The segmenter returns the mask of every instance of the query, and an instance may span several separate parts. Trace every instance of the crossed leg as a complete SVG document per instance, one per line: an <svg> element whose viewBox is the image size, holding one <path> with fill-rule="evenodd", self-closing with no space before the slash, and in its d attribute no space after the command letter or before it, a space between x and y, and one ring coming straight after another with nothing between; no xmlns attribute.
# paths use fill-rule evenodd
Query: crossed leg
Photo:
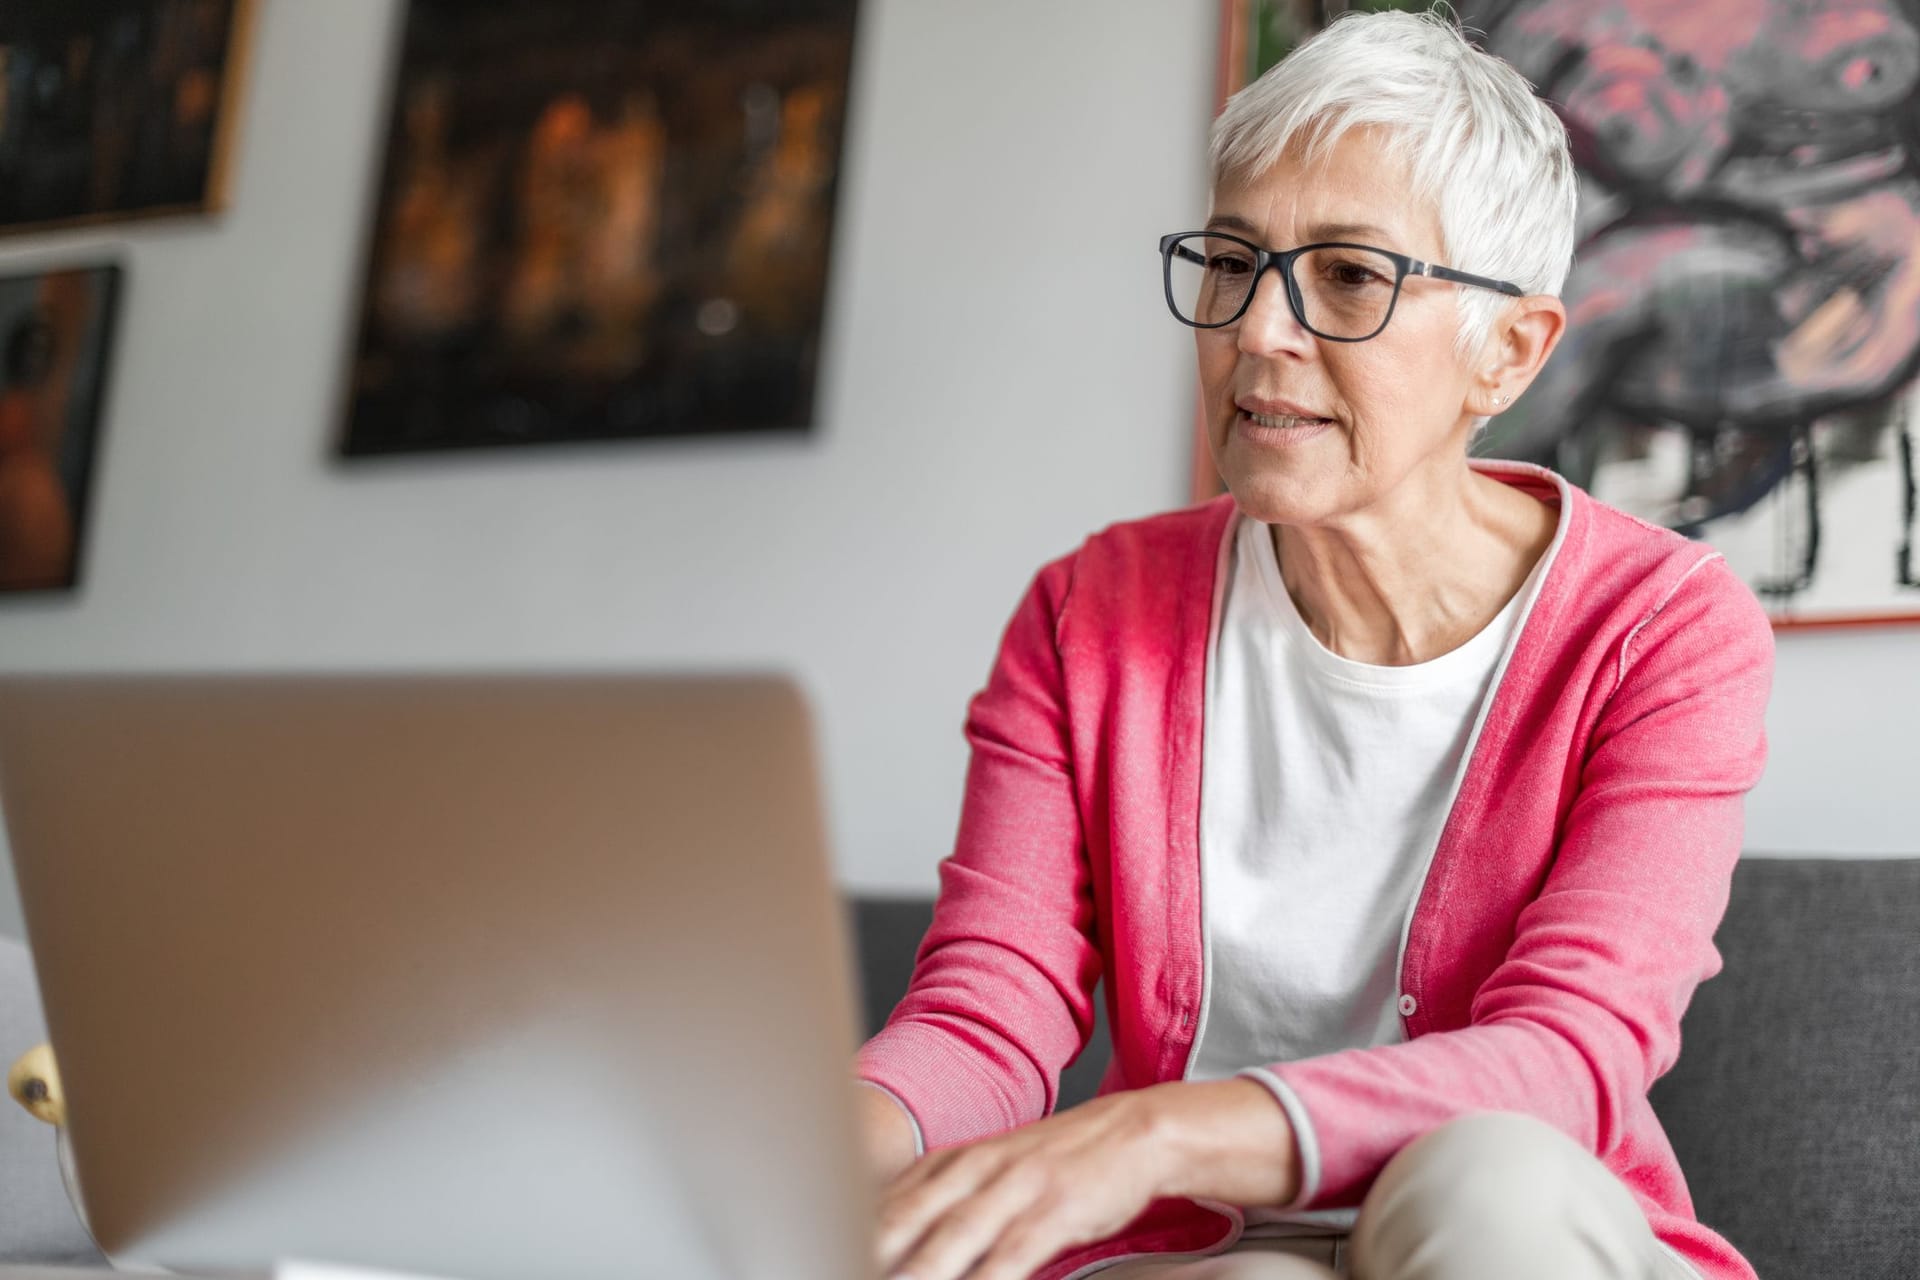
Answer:
<svg viewBox="0 0 1920 1280"><path fill-rule="evenodd" d="M1408 1145L1383 1168L1360 1209L1349 1249L1351 1280L1594 1280L1698 1280L1689 1267L1660 1248L1640 1208L1616 1177L1578 1144L1539 1120L1511 1113L1481 1113L1457 1119ZM1278 1242L1250 1241L1224 1255L1204 1259L1128 1261L1098 1273L1098 1280L1341 1280L1343 1273L1312 1259L1269 1252Z"/></svg>

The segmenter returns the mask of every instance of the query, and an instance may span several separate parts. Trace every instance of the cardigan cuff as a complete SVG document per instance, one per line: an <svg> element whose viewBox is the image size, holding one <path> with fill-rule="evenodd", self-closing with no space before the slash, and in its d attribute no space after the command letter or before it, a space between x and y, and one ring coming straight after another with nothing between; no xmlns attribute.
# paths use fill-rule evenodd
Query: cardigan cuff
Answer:
<svg viewBox="0 0 1920 1280"><path fill-rule="evenodd" d="M1292 1089L1274 1073L1264 1067L1250 1067L1235 1074L1258 1081L1271 1092L1285 1112L1292 1128L1301 1166L1301 1184L1293 1201L1273 1208L1281 1211L1303 1211L1319 1194L1321 1182L1321 1158L1316 1133L1306 1109Z"/></svg>
<svg viewBox="0 0 1920 1280"><path fill-rule="evenodd" d="M959 1145L1011 1129L1045 1114L1045 1084L1018 1046L993 1029L955 1017L951 1030L932 1021L946 1016L935 1014L924 1019L898 1016L858 1050L853 1076L882 1085L902 1099L919 1123L929 1151Z"/></svg>

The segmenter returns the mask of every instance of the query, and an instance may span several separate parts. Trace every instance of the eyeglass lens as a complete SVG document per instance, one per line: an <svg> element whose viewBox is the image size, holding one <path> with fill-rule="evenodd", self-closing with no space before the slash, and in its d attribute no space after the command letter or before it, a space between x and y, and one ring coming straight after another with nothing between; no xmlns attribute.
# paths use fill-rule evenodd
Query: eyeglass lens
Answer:
<svg viewBox="0 0 1920 1280"><path fill-rule="evenodd" d="M1399 271L1394 259L1367 249L1342 247L1310 249L1291 264L1304 314L1301 318L1308 329L1335 340L1369 337L1384 325L1396 295ZM1169 295L1182 320L1199 325L1219 325L1231 321L1241 310L1256 281L1254 254L1242 243L1223 237L1194 235L1175 241L1167 263Z"/></svg>

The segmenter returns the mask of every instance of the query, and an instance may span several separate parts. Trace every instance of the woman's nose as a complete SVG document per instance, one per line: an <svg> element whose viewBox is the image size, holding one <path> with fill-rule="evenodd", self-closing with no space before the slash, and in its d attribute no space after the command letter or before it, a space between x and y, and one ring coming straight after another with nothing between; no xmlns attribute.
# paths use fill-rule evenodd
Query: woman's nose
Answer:
<svg viewBox="0 0 1920 1280"><path fill-rule="evenodd" d="M1238 322L1238 344L1243 351L1257 354L1286 349L1303 350L1312 345L1312 336L1294 313L1282 273L1277 265L1262 272L1246 311Z"/></svg>

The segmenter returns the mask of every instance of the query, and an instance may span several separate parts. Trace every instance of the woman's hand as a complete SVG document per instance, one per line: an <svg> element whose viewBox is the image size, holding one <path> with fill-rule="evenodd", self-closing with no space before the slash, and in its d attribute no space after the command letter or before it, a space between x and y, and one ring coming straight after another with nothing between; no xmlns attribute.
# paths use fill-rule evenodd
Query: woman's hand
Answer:
<svg viewBox="0 0 1920 1280"><path fill-rule="evenodd" d="M917 1280L1023 1280L1064 1247L1110 1236L1138 1214L1158 1193L1158 1117L1146 1096L1152 1090L1115 1094L970 1145L929 1152L887 1188L879 1216L878 1258L884 1277L909 1276Z"/></svg>
<svg viewBox="0 0 1920 1280"><path fill-rule="evenodd" d="M1281 1205L1293 1200L1300 1176L1292 1129L1276 1100L1255 1080L1235 1079L1204 1083L1175 1082L1112 1095L977 1143L929 1153L887 1188L879 1219L878 1253L883 1275L926 1280L1024 1280L1062 1249L1111 1237L1158 1197L1181 1196L1238 1204Z"/></svg>

